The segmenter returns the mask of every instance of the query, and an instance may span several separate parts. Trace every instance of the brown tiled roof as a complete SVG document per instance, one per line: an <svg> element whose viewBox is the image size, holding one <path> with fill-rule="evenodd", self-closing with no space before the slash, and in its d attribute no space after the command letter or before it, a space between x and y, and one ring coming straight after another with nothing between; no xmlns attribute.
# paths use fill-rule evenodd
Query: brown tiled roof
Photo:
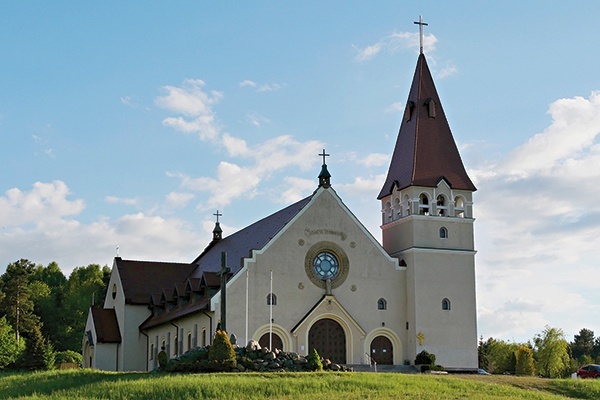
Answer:
<svg viewBox="0 0 600 400"><path fill-rule="evenodd" d="M144 330L169 322L203 310L207 310L210 300L208 299L201 299L203 300L188 303L183 306L178 306L170 311L166 311L166 310L159 315L151 316L139 326L139 330Z"/></svg>
<svg viewBox="0 0 600 400"><path fill-rule="evenodd" d="M221 268L221 252L227 252L227 262L228 266L231 270L233 276L242 268L242 259L250 256L252 250L256 250L261 249L312 199L311 195L269 216L264 218L249 226L239 231L220 240L213 241L201 255L192 262L200 267L192 273L192 277L200 277L205 272L219 272ZM209 287L208 275L206 275ZM215 279L219 279L217 275Z"/></svg>
<svg viewBox="0 0 600 400"><path fill-rule="evenodd" d="M127 260L116 257L115 262L123 287L125 298L127 304L148 304L151 293L161 293L164 288L172 294L175 284L182 282L187 278L196 267L195 265L183 263L173 263Z"/></svg>
<svg viewBox="0 0 600 400"><path fill-rule="evenodd" d="M97 342L102 343L121 343L121 336L115 311L114 309L105 309L92 306L91 311L97 338Z"/></svg>
<svg viewBox="0 0 600 400"><path fill-rule="evenodd" d="M476 188L468 176L463 164L444 112L434 83L424 55L421 53L418 60L406 107L412 107L409 120L404 114L386 180L378 196L378 200L391 194L394 184L400 189L410 186L436 187L441 179L445 179L453 189L476 191ZM429 117L428 104L431 99L435 102L435 117Z"/></svg>

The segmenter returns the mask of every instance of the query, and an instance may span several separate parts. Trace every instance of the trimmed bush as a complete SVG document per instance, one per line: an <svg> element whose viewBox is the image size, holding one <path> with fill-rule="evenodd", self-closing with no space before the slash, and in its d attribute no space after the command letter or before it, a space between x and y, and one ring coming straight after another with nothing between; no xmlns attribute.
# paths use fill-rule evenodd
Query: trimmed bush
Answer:
<svg viewBox="0 0 600 400"><path fill-rule="evenodd" d="M424 350L417 354L417 355L415 359L415 364L418 365L426 365L431 366L435 365L436 356L434 354L430 353L425 350Z"/></svg>
<svg viewBox="0 0 600 400"><path fill-rule="evenodd" d="M227 332L218 330L215 334L214 340L209 350L208 358L215 371L227 371L237 367L237 365L235 352L228 336Z"/></svg>
<svg viewBox="0 0 600 400"><path fill-rule="evenodd" d="M311 371L320 371L323 369L323 365L320 357L316 349L312 349L312 350L308 357L307 358L307 369Z"/></svg>

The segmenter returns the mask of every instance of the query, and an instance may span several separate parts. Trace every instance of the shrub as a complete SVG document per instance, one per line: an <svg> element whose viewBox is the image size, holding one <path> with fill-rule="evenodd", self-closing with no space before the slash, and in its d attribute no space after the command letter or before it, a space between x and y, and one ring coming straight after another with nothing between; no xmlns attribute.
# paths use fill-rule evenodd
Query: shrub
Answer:
<svg viewBox="0 0 600 400"><path fill-rule="evenodd" d="M417 355L415 359L415 364L418 365L426 365L430 366L435 365L436 356L434 354L430 353L425 350L424 350L417 354Z"/></svg>
<svg viewBox="0 0 600 400"><path fill-rule="evenodd" d="M226 331L217 330L214 340L209 350L208 357L211 365L215 371L224 371L230 369L235 368L237 364L236 359L236 355Z"/></svg>
<svg viewBox="0 0 600 400"><path fill-rule="evenodd" d="M313 348L308 357L307 358L307 369L311 371L319 371L323 369L323 365L320 357L316 349Z"/></svg>
<svg viewBox="0 0 600 400"><path fill-rule="evenodd" d="M67 351L56 352L55 355L55 362L56 364L65 363L74 363L81 364L82 362L82 356L81 354L71 350L65 350Z"/></svg>

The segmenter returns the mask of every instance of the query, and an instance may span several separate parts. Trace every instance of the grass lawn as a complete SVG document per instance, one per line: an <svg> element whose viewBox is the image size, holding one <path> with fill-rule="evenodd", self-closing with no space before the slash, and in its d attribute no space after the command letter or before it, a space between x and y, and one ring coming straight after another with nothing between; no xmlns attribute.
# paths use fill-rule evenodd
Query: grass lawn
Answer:
<svg viewBox="0 0 600 400"><path fill-rule="evenodd" d="M86 370L27 373L0 373L0 399L178 399L328 399L395 399L399 398L424 399L600 399L600 380L555 380L536 378L502 376L403 374L381 373L291 373L189 374L131 373L114 373Z"/></svg>

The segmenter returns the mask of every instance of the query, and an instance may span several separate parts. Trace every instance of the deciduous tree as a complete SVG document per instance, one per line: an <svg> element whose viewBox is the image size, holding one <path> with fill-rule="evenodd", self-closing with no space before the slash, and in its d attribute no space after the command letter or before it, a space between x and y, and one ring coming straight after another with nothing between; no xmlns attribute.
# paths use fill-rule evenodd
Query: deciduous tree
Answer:
<svg viewBox="0 0 600 400"><path fill-rule="evenodd" d="M537 371L544 377L555 378L564 377L569 375L570 359L568 351L569 347L562 330L557 328L552 328L547 325L543 332L535 336L534 341L535 346L534 350L534 354L536 362Z"/></svg>

